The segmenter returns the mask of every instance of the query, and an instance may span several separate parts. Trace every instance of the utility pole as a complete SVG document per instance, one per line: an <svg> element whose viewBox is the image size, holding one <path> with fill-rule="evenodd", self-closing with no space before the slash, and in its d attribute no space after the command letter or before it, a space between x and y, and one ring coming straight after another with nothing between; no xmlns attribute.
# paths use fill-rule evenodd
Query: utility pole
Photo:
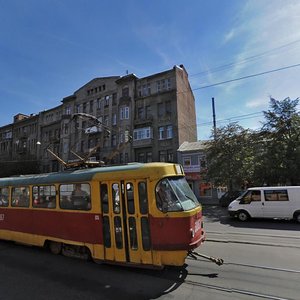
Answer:
<svg viewBox="0 0 300 300"><path fill-rule="evenodd" d="M212 103L213 119L213 123L214 135L214 139L216 139L216 119L215 110L215 106L214 97L212 97Z"/></svg>

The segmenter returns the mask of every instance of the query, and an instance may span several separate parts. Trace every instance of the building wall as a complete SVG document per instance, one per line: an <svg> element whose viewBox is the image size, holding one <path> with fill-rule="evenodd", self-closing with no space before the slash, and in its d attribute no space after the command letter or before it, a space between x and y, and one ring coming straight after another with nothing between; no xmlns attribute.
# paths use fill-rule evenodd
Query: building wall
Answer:
<svg viewBox="0 0 300 300"><path fill-rule="evenodd" d="M26 152L33 156L40 161L42 171L47 172L56 171L61 168L55 159L47 150L47 147L65 161L70 161L78 159L71 151L75 152L84 158L92 149L96 150L90 155L99 160L108 161L115 164L137 161L145 162L154 161L170 161L177 162L177 150L182 141L195 141L197 136L196 129L195 104L193 94L189 84L187 74L183 66L179 67L176 66L169 70L142 78L138 78L133 73L122 77L118 76L95 78L77 90L71 95L63 98L60 105L46 111L41 112L36 116L27 116L20 114L16 116L14 123L0 128L0 143L2 147L0 153L0 159L10 155L12 160L21 159L20 153L25 149L16 147L16 140L26 144ZM113 156L114 150L125 143L131 134L133 141L121 149L118 154ZM4 139L7 128L12 128L12 137L10 142ZM101 122L102 126L95 127L95 119L83 117L84 114L92 116ZM40 142L38 147L36 141ZM11 147L13 151L8 151Z"/></svg>
<svg viewBox="0 0 300 300"><path fill-rule="evenodd" d="M176 67L176 74L177 96L178 125L177 123L179 136L178 137L178 143L179 143L178 147L185 141L192 142L196 142L197 140L196 114L195 107L195 101L188 79L188 75L184 67L181 64L181 67Z"/></svg>

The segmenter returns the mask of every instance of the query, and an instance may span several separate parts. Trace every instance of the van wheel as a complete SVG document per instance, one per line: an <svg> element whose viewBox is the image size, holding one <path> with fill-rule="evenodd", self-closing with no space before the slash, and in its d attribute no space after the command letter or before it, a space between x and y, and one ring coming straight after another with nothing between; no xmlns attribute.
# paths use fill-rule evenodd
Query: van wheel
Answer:
<svg viewBox="0 0 300 300"><path fill-rule="evenodd" d="M247 221L250 217L248 213L245 211L239 211L237 216L239 220L243 222Z"/></svg>
<svg viewBox="0 0 300 300"><path fill-rule="evenodd" d="M296 213L295 215L295 219L297 223L300 223L300 213Z"/></svg>

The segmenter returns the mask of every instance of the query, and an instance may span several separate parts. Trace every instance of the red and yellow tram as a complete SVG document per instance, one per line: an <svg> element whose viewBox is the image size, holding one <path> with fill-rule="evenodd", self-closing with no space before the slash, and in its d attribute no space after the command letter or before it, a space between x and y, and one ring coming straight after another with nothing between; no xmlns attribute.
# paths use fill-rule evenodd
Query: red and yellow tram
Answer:
<svg viewBox="0 0 300 300"><path fill-rule="evenodd" d="M57 254L61 252L67 255L82 256L90 255L95 261L149 267L162 267L166 265L182 266L189 252L199 246L205 239L202 221L202 208L187 183L181 166L177 164L165 163L150 163L146 164L134 163L127 165L84 169L54 173L22 176L5 178L0 179L0 239L9 240L36 246L48 246L52 252Z"/></svg>

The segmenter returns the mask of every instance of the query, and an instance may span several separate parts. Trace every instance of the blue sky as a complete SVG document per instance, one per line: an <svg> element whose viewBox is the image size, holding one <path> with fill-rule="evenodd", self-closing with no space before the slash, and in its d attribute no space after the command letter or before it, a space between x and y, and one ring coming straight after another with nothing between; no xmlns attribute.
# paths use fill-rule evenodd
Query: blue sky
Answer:
<svg viewBox="0 0 300 300"><path fill-rule="evenodd" d="M14 115L18 113L35 113L59 105L62 98L68 96L95 77L118 75L125 75L127 71L143 77L183 64L188 72L196 103L198 139L208 139L211 133L212 114L211 97L215 98L217 125L223 126L234 120L246 128L259 128L263 110L268 110L270 95L279 101L287 97L294 99L300 96L299 88L300 66L263 75L209 87L214 84L285 67L300 64L300 0L196 0L184 1L100 0L18 0L0 0L0 126L11 123Z"/></svg>

